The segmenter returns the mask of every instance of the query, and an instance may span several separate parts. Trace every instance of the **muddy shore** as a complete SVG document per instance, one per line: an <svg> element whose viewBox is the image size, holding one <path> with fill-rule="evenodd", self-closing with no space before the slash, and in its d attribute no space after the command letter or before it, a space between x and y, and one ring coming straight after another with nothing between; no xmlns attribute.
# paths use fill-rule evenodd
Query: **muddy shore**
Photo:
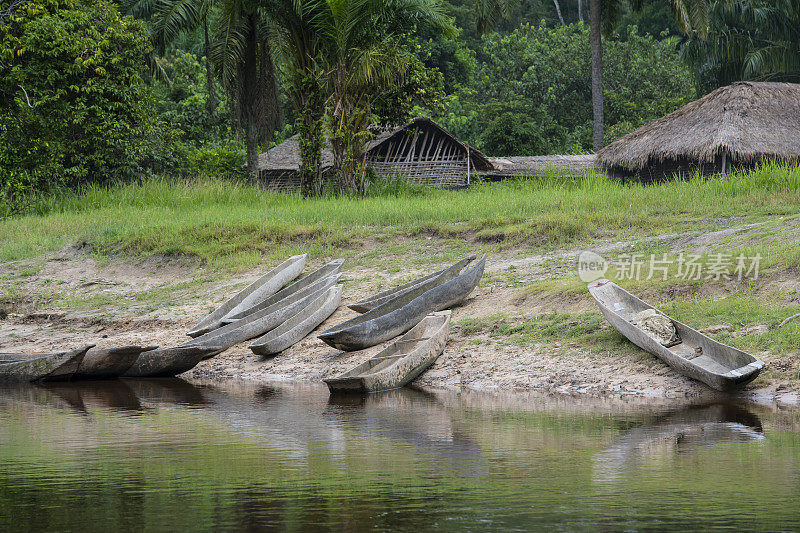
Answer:
<svg viewBox="0 0 800 533"><path fill-rule="evenodd" d="M483 332L467 333L462 321L502 313L515 317L555 312L589 312L593 307L585 301L560 300L547 297L520 297L520 285L568 273L579 250L568 250L544 255L526 255L516 251L491 254L482 283L464 304L454 309L451 336L444 353L416 383L423 387L546 394L705 400L721 396L700 383L689 380L648 354L593 350L566 339L556 342L544 341L528 346L516 345L499 336ZM261 273L264 268L241 274L212 276L201 267L186 261L158 258L137 261L101 261L73 249L66 249L46 258L23 283L23 296L14 310L0 320L0 345L3 351L45 351L86 343L108 346L127 344L173 345L187 340L185 333L196 320ZM244 342L201 364L182 377L195 380L294 381L317 381L341 372L369 358L385 345L347 354L326 346L313 334L276 357L264 359L251 353ZM345 306L375 292L443 266L446 262L391 269L363 265L363 261L347 261L343 269L344 294L341 306L317 331L357 315ZM758 378L737 396L764 403L798 406L798 385L795 372L786 372L786 378ZM757 353L769 365L796 365L798 354L775 354ZM20 264L4 264L0 273L26 267ZM321 265L326 257L307 262L306 271ZM69 297L84 303L70 306ZM85 303L98 301L97 308Z"/></svg>

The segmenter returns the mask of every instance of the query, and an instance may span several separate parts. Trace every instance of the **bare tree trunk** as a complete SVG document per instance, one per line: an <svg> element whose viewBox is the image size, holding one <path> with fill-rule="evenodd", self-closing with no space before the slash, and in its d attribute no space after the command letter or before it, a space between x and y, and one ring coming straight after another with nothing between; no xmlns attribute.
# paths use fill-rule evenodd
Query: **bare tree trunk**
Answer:
<svg viewBox="0 0 800 533"><path fill-rule="evenodd" d="M563 17L562 14L558 0L553 0L557 13L560 22L562 26L565 26L565 22Z"/></svg>
<svg viewBox="0 0 800 533"><path fill-rule="evenodd" d="M577 4L578 12L578 18L579 22L583 23L584 22L583 13L583 2L582 0L578 0Z"/></svg>
<svg viewBox="0 0 800 533"><path fill-rule="evenodd" d="M601 20L601 0L590 0L590 35L591 57L591 71L592 77L591 82L594 126L593 127L593 149L596 153L603 147L604 127L603 104L602 55Z"/></svg>
<svg viewBox="0 0 800 533"><path fill-rule="evenodd" d="M210 57L210 43L207 16L203 18L204 39L206 62L207 105L208 111L213 125L216 126L217 122L216 117L216 110L217 104L214 86L212 68Z"/></svg>
<svg viewBox="0 0 800 533"><path fill-rule="evenodd" d="M259 135L259 143L266 148L273 140L275 131L282 127L283 120L278 83L269 40L261 39L259 43L259 88L264 91L263 97L264 111L264 123Z"/></svg>
<svg viewBox="0 0 800 533"><path fill-rule="evenodd" d="M248 178L252 183L256 183L259 177L258 166L258 150L257 131L258 129L252 114L248 114L245 126L247 168Z"/></svg>

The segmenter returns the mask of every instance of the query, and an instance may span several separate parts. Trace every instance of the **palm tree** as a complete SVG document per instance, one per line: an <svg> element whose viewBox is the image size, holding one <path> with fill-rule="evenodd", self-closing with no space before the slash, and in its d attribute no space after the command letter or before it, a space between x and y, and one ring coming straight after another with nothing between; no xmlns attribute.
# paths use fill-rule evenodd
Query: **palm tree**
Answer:
<svg viewBox="0 0 800 533"><path fill-rule="evenodd" d="M275 131L282 120L278 84L271 45L272 37L270 17L259 4L245 0L223 0L220 6L221 13L214 32L214 40L211 46L210 59L219 71L223 83L234 97L237 122L245 134L248 174L253 181L258 177L257 163L259 147L266 147L273 140Z"/></svg>
<svg viewBox="0 0 800 533"><path fill-rule="evenodd" d="M365 145L369 134L367 130L371 109L375 99L381 92L400 84L412 61L411 55L401 43L400 35L420 24L425 24L449 34L453 33L452 23L444 14L437 0L326 0L327 9L318 26L324 39L323 66L328 75L328 84L331 93L328 104L330 133L338 190L356 195L364 195L366 191L365 172Z"/></svg>
<svg viewBox="0 0 800 533"><path fill-rule="evenodd" d="M324 0L275 0L271 15L280 36L279 46L287 79L287 94L296 112L296 125L299 137L301 190L303 197L320 195L322 189L321 156L323 141L323 120L327 95L326 77L321 62L322 39L317 27L325 16L327 8Z"/></svg>
<svg viewBox="0 0 800 533"><path fill-rule="evenodd" d="M691 38L682 51L684 56L695 69L699 77L712 86L726 85L734 81L746 79L777 79L785 81L798 81L800 77L800 0L780 0L767 2L761 1L715 2L709 10L709 28L707 39Z"/></svg>
<svg viewBox="0 0 800 533"><path fill-rule="evenodd" d="M604 143L603 84L602 77L602 29L608 34L617 23L622 11L622 0L590 0L590 42L592 66L593 140L593 148L595 152L601 149ZM668 0L672 9L676 21L680 30L687 34L693 34L703 39L707 33L708 23L708 5L707 0ZM639 10L642 6L642 0L630 0L631 8Z"/></svg>
<svg viewBox="0 0 800 533"><path fill-rule="evenodd" d="M451 22L439 7L438 0L280 0L272 15L281 30L281 40L290 98L297 112L301 159L300 174L304 196L318 194L321 189L321 177L319 168L323 119L327 107L337 184L341 191L357 194L364 194L364 151L371 106L379 92L401 81L410 61L407 51L400 45L399 36L419 24L428 24L448 32L452 31Z"/></svg>
<svg viewBox="0 0 800 533"><path fill-rule="evenodd" d="M198 0L135 0L127 6L127 11L135 16L149 20L154 48L161 53L180 36L195 31L202 26L206 51L206 72L209 100L209 110L213 118L216 101L214 95L212 66L216 68L225 86L234 97L236 123L244 131L247 156L247 168L251 179L256 179L258 149L269 144L282 119L277 82L270 44L269 20L263 6L247 0ZM216 14L213 32L209 32L209 20Z"/></svg>

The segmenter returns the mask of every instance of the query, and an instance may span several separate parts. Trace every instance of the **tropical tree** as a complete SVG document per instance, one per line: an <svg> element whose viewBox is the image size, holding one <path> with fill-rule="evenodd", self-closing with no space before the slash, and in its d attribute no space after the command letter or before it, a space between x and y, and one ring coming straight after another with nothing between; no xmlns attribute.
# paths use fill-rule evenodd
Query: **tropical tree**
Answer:
<svg viewBox="0 0 800 533"><path fill-rule="evenodd" d="M592 67L592 74L593 132L593 149L596 151L603 147L604 129L603 86L603 63L602 33L610 34L622 14L623 0L589 0L590 22L590 36ZM708 0L665 0L669 3L680 31L703 38L707 35L708 19ZM489 31L507 13L509 0L476 0L476 9L478 17L478 27L480 31ZM631 7L636 10L642 8L643 0L628 0ZM719 0L725 2L730 0Z"/></svg>
<svg viewBox="0 0 800 533"><path fill-rule="evenodd" d="M126 7L130 13L150 21L152 39L157 51L163 53L167 46L181 36L202 27L206 49L207 78L210 112L215 106L212 65L233 97L236 123L244 132L248 173L251 179L257 179L257 160L259 147L265 147L272 141L274 133L282 120L277 79L272 54L272 36L269 6L252 0L151 0L138 0ZM213 18L210 31L209 21Z"/></svg>
<svg viewBox="0 0 800 533"><path fill-rule="evenodd" d="M303 196L318 194L321 189L320 160L323 120L327 108L337 183L340 191L358 194L365 193L364 152L372 104L381 93L400 83L412 62L411 54L401 43L400 36L412 30L417 24L425 24L449 32L453 31L451 23L440 8L437 0L281 0L273 12L273 17L281 31L281 41L290 99L297 113L301 161L300 170Z"/></svg>
<svg viewBox="0 0 800 533"><path fill-rule="evenodd" d="M296 116L296 127L299 137L301 191L304 197L320 195L322 189L321 154L324 140L323 129L323 120L327 95L327 79L321 61L322 37L317 27L325 16L327 7L324 0L276 0L273 4L272 15L279 37L279 49L282 55L288 97L294 108Z"/></svg>
<svg viewBox="0 0 800 533"><path fill-rule="evenodd" d="M329 77L329 125L338 190L361 196L366 193L365 170L365 145L369 135L367 130L373 103L380 94L400 84L414 59L399 37L403 32L412 30L417 24L424 24L448 33L454 32L451 21L445 16L437 0L327 0L326 16L320 20L319 27L324 38L323 66Z"/></svg>
<svg viewBox="0 0 800 533"><path fill-rule="evenodd" d="M682 54L695 69L700 82L709 89L743 79L776 79L786 81L800 81L800 0L751 1L714 2L709 9L709 26L707 39L691 38L682 49Z"/></svg>

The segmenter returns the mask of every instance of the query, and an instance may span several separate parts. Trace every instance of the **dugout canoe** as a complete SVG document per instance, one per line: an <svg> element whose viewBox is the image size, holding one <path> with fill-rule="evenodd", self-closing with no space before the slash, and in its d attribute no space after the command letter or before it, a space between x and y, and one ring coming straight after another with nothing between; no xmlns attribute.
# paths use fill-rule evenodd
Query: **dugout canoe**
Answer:
<svg viewBox="0 0 800 533"><path fill-rule="evenodd" d="M342 285L336 285L327 289L302 308L296 314L281 325L254 341L249 347L256 355L271 355L276 354L292 346L304 338L332 314L339 307L342 291Z"/></svg>
<svg viewBox="0 0 800 533"><path fill-rule="evenodd" d="M668 347L634 323L634 316L641 311L652 309L662 314L659 310L634 296L606 278L589 283L589 291L607 321L623 335L636 345L659 358L673 368L685 375L720 391L730 391L743 386L757 377L764 365L760 359L748 353L718 342L690 327L665 315L672 322L679 337L679 342Z"/></svg>
<svg viewBox="0 0 800 533"><path fill-rule="evenodd" d="M464 300L474 290L483 274L486 260L485 253L474 265L443 284L428 290L418 295L416 291L410 291L359 316L342 323L321 333L318 337L334 348L346 351L360 350L391 339L407 331L417 324L428 314L450 308Z"/></svg>
<svg viewBox="0 0 800 533"><path fill-rule="evenodd" d="M248 309L242 311L228 316L223 319L223 323L230 323L253 314L282 301L292 301L288 298L305 296L311 292L318 290L319 281L330 277L339 274L344 261L344 259L337 259L326 264L322 267L279 291L265 300Z"/></svg>
<svg viewBox="0 0 800 533"><path fill-rule="evenodd" d="M347 372L337 377L324 380L332 393L359 392L377 392L401 387L409 383L430 367L443 351L448 338L451 314L449 310L427 315L424 319L393 343L370 359Z"/></svg>
<svg viewBox="0 0 800 533"><path fill-rule="evenodd" d="M410 291L422 289L418 294L443 283L454 277L468 264L472 261L476 259L477 255L473 254L455 263L449 267L427 275L404 284L386 290L348 306L351 309L360 313L365 313L395 298L403 295Z"/></svg>
<svg viewBox="0 0 800 533"><path fill-rule="evenodd" d="M158 346L141 346L131 345L119 347L99 349L95 347L87 351L77 371L72 379L76 380L116 378L124 374L135 362L143 351L154 350Z"/></svg>
<svg viewBox="0 0 800 533"><path fill-rule="evenodd" d="M318 298L338 281L340 274L336 274L322 279L300 291L268 307L184 343L178 346L205 345L213 345L226 349L241 342L261 336L279 326Z"/></svg>
<svg viewBox="0 0 800 533"><path fill-rule="evenodd" d="M191 369L204 359L221 353L225 349L219 346L201 345L192 345L190 346L179 346L142 352L132 366L125 372L124 377L171 377Z"/></svg>
<svg viewBox="0 0 800 533"><path fill-rule="evenodd" d="M45 380L69 380L78 369L86 353L93 345L87 345L77 349L56 353L6 353L0 354L0 382L27 382Z"/></svg>
<svg viewBox="0 0 800 533"><path fill-rule="evenodd" d="M197 323L187 334L191 337L197 337L221 326L223 319L230 315L236 314L257 304L277 292L294 279L302 272L305 263L306 253L288 259L243 289Z"/></svg>

